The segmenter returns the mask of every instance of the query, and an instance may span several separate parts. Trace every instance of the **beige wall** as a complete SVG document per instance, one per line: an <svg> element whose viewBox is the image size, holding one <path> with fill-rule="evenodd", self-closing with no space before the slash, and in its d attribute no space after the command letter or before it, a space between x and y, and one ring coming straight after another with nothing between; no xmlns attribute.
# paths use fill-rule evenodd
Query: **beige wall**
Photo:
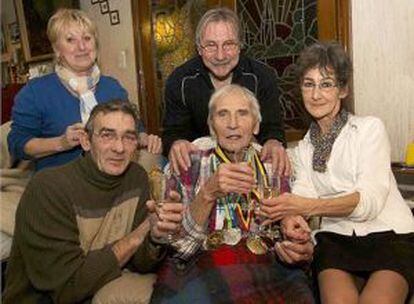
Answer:
<svg viewBox="0 0 414 304"><path fill-rule="evenodd" d="M138 99L137 77L136 70L132 25L131 4L131 0L109 0L108 2L111 10L119 10L120 24L114 25L110 24L109 14L101 14L99 3L92 5L90 0L81 0L81 9L87 12L89 16L93 18L98 26L100 46L100 63L101 69L104 74L109 75L117 79L128 92L130 101L137 103Z"/></svg>
<svg viewBox="0 0 414 304"><path fill-rule="evenodd" d="M392 146L392 161L404 161L405 149L408 142L414 142L414 10L414 0L352 0L352 43L354 67L354 80L355 110L357 114L379 116L384 122L388 131Z"/></svg>

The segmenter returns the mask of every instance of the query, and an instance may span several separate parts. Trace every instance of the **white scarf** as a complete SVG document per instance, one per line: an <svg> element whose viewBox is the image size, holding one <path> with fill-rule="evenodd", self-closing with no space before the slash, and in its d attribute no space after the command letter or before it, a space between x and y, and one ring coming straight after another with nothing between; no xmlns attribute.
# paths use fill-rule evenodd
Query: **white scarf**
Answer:
<svg viewBox="0 0 414 304"><path fill-rule="evenodd" d="M86 123L89 118L90 114L92 110L97 104L94 93L96 86L99 81L100 77L100 72L99 67L95 64L91 67L90 72L88 76L78 76L72 71L61 65L57 64L55 67L55 70L59 78L63 84L68 90L69 92L80 100L80 111L82 123Z"/></svg>

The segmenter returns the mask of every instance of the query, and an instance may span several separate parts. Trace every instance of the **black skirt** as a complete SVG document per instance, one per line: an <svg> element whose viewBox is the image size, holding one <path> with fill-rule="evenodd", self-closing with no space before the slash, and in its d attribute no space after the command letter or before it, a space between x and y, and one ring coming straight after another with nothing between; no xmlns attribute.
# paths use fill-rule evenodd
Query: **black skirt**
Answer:
<svg viewBox="0 0 414 304"><path fill-rule="evenodd" d="M315 247L313 266L315 276L325 269L331 268L343 270L353 274L368 274L380 270L392 270L400 274L407 280L411 292L414 292L414 233L404 234L397 234L391 231L384 232L372 233L366 236L346 236L329 232L320 232L316 234L317 245Z"/></svg>

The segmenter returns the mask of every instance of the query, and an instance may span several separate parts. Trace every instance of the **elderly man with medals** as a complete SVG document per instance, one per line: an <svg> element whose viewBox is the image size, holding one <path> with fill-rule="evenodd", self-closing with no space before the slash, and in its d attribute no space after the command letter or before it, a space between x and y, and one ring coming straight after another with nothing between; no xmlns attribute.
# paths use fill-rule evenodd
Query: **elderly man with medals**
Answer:
<svg viewBox="0 0 414 304"><path fill-rule="evenodd" d="M199 149L191 154L191 168L176 175L167 165L164 193L175 190L180 193L185 209L181 230L170 238L171 256L158 272L158 277L150 303L237 303L244 302L267 303L310 303L314 302L307 278L301 267L312 259L313 246L310 240L310 230L305 220L299 216L290 216L277 223L272 223L260 207L261 200L271 197L273 177L266 173L273 171L270 163L262 163L259 156L261 146L254 142L254 135L258 133L261 119L260 110L257 100L251 92L239 85L227 85L214 93L210 100L208 121L211 137L199 138L193 142ZM280 177L280 192L289 190L288 177ZM280 224L280 236L278 229Z"/></svg>

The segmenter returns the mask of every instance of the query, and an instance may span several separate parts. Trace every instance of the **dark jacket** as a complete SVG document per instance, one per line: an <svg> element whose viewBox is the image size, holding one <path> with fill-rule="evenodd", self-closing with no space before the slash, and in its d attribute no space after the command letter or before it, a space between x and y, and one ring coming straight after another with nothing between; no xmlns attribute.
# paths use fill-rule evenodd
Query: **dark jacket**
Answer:
<svg viewBox="0 0 414 304"><path fill-rule="evenodd" d="M190 141L203 136L210 135L207 123L208 111L208 104L211 96L214 92L214 88L209 76L208 70L204 65L200 56L197 56L175 69L166 81L165 94L165 110L163 124L163 133L162 137L164 154L168 155L171 146L174 141L180 139L185 139ZM255 94L261 107L262 121L257 139L261 145L269 139L276 139L284 143L285 141L282 115L280 105L278 100L279 96L275 72L272 68L260 62L240 55L239 63L233 71L232 83L240 85L247 88Z"/></svg>

